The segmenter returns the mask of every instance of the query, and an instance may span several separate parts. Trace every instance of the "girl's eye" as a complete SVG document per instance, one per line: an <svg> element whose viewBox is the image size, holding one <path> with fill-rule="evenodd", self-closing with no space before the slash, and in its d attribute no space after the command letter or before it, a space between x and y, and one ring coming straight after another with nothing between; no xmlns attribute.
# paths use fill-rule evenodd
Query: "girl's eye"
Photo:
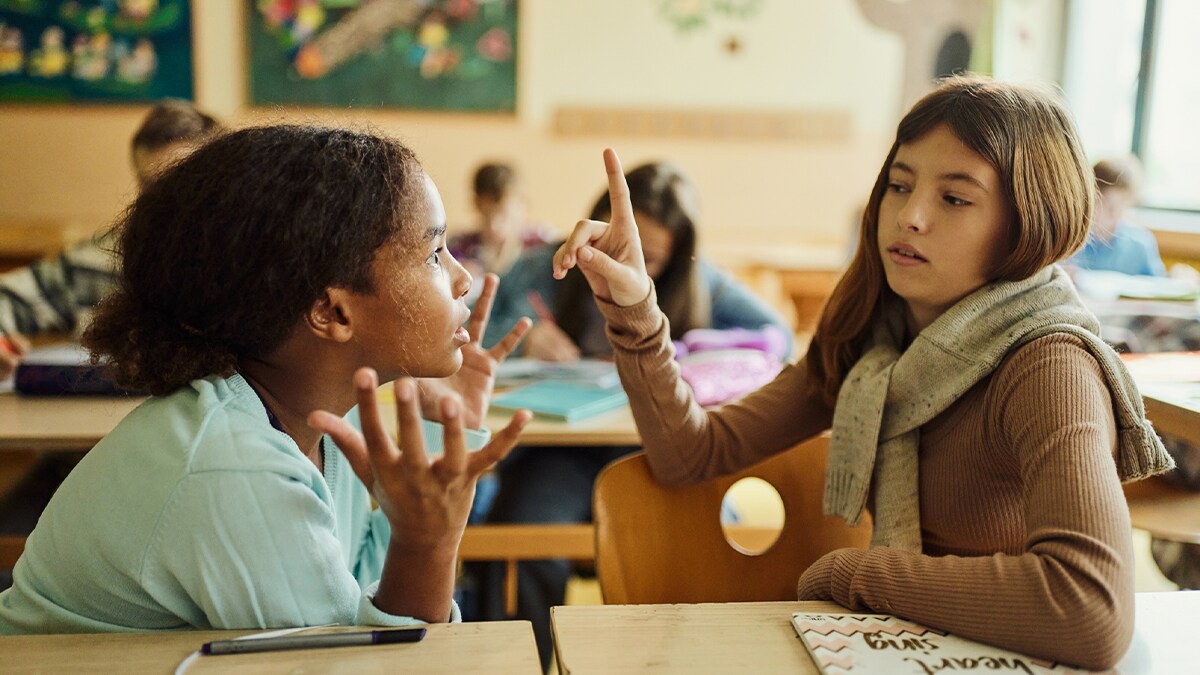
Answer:
<svg viewBox="0 0 1200 675"><path fill-rule="evenodd" d="M970 204L971 202L967 201L951 195L946 195L944 198L947 203L954 206L965 206Z"/></svg>
<svg viewBox="0 0 1200 675"><path fill-rule="evenodd" d="M427 258L425 262L429 265L436 268L441 266L440 258L442 247L439 247Z"/></svg>
<svg viewBox="0 0 1200 675"><path fill-rule="evenodd" d="M908 188L904 185L900 183L894 182L890 182L887 187L889 191L900 193L905 193L909 192Z"/></svg>

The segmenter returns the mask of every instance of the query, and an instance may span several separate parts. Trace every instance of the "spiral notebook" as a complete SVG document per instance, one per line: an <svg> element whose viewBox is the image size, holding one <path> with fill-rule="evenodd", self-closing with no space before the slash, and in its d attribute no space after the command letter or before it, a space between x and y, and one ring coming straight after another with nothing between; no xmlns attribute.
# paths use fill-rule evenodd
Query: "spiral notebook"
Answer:
<svg viewBox="0 0 1200 675"><path fill-rule="evenodd" d="M840 675L856 673L921 674L949 671L1039 673L1083 673L1088 672L958 637L892 615L865 614L793 613L792 618L793 627L823 675Z"/></svg>

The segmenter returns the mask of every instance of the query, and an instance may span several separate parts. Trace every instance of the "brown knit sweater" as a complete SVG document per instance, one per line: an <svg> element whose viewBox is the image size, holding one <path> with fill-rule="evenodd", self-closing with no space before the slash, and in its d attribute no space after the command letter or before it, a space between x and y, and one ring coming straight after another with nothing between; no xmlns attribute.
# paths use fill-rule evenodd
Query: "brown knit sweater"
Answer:
<svg viewBox="0 0 1200 675"><path fill-rule="evenodd" d="M842 549L819 559L800 579L799 599L831 599L850 609L893 613L958 635L1036 656L1094 669L1111 668L1125 652L1132 637L1134 609L1131 527L1114 460L1116 431L1111 399L1098 364L1077 337L1052 335L1033 341L1011 353L992 374L919 431L921 554L881 547L870 550ZM687 385L679 379L666 323L652 296L626 309L601 302L618 367L655 477L666 484L690 484L744 468L829 428L833 417L802 362L786 368L775 381L737 402L707 412L695 404Z"/></svg>

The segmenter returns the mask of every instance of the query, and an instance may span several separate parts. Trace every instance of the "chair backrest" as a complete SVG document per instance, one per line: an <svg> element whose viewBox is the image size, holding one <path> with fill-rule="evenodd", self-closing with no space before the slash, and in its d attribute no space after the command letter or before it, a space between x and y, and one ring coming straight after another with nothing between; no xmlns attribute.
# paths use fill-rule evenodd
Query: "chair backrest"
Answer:
<svg viewBox="0 0 1200 675"><path fill-rule="evenodd" d="M822 435L738 473L679 489L662 486L653 478L643 452L621 459L606 467L597 480L593 499L597 535L597 573L606 604L679 603L795 600L797 582L803 571L824 553L843 547L865 548L870 542L871 522L866 514L857 526L848 526L842 519L823 515L822 506L828 437ZM754 556L736 549L727 541L720 522L721 503L729 487L744 477L758 477L772 485L782 498L786 517L778 540L767 550Z"/></svg>

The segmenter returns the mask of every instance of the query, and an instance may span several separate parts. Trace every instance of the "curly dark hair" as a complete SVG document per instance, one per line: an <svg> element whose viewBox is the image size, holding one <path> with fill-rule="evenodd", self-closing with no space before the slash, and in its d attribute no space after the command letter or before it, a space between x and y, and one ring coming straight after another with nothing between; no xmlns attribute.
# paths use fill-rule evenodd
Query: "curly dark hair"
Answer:
<svg viewBox="0 0 1200 675"><path fill-rule="evenodd" d="M363 293L373 292L370 270L377 249L405 233L418 203L424 174L413 152L396 141L366 133L318 127L284 125L245 129L220 136L191 154L141 193L116 224L121 270L115 290L104 300L82 340L97 362L109 363L114 381L129 389L164 395L199 377L232 374L240 357L261 358L276 350L326 288L340 287Z"/></svg>

